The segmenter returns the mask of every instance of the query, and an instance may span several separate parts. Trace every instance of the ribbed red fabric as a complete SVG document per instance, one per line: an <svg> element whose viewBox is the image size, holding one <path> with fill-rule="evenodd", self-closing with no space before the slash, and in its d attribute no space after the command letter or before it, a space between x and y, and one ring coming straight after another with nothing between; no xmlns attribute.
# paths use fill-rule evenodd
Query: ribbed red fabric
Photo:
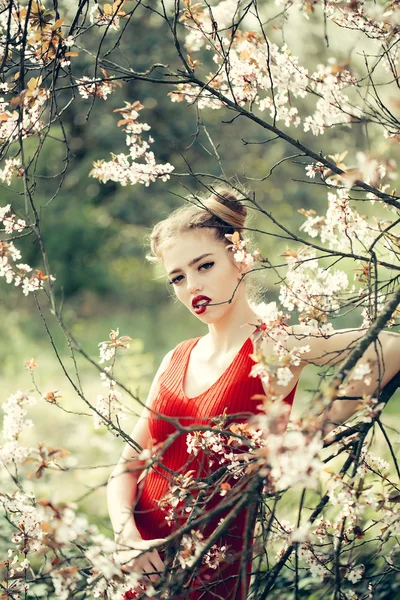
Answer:
<svg viewBox="0 0 400 600"><path fill-rule="evenodd" d="M185 426L209 424L211 419L225 413L232 416L233 422L243 422L257 412L258 400L252 400L253 395L265 393L260 378L248 377L254 361L249 356L253 350L251 338L248 338L230 365L213 385L197 397L189 398L184 393L183 384L191 352L200 338L193 338L179 344L174 351L169 366L159 378L159 389L151 407L154 411L149 418L149 430L154 443L161 444L172 434L176 433L175 422ZM184 522L175 522L175 526L170 526L165 519L165 513L158 507L158 502L169 489L170 474L183 474L193 468L197 476L204 477L207 473L205 465L187 451L186 435L180 434L163 453L162 464L151 469L146 476L140 491L134 511L135 521L143 539L154 539L168 536ZM243 536L246 520L246 510L242 512L229 529L229 535L224 537L220 544L229 546L229 557L225 564L220 567L219 572L204 570L201 577L201 584L196 580L196 590L192 589L185 597L188 600L208 600L222 598L233 600L244 600L243 585L237 585L240 569L240 556L243 545ZM295 389L284 399L289 405L293 403ZM207 527L205 534L210 534L221 518L220 514L216 523ZM219 466L214 464L212 469L216 470ZM220 583L213 585L213 580ZM249 582L247 576L246 590ZM237 588L237 596L233 594Z"/></svg>

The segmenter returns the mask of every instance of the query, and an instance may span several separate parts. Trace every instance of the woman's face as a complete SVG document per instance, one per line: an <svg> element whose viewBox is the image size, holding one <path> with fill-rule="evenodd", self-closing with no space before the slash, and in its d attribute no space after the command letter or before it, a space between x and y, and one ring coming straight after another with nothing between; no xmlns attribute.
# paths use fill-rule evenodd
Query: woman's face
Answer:
<svg viewBox="0 0 400 600"><path fill-rule="evenodd" d="M196 229L178 235L164 250L162 256L165 269L178 299L194 314L203 322L208 323L216 322L224 316L231 310L237 300L239 294L243 293L242 285L236 290L240 279L241 273L230 252L225 246L230 243L215 239L214 231Z"/></svg>

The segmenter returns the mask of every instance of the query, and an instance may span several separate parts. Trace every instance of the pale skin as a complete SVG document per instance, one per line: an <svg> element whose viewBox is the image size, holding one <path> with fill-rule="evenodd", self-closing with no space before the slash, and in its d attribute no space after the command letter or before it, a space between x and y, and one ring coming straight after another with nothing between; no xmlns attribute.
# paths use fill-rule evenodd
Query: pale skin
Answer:
<svg viewBox="0 0 400 600"><path fill-rule="evenodd" d="M226 249L226 242L216 239L213 229L197 229L182 233L164 248L162 255L163 264L178 300L208 327L208 333L201 338L191 353L184 383L185 395L192 399L209 388L227 368L253 330L246 324L256 324L259 320L249 304L243 279L246 269L234 261L232 252ZM110 476L107 488L108 508L116 540L120 548L125 570L148 574L154 580L164 567L157 548L164 543L163 539L143 540L136 526L132 508L136 500L138 481L144 467L137 451L127 444L118 463ZM303 360L298 367L292 367L293 377L287 387L275 386L276 392L283 397L287 396L297 382L304 367L310 364L323 365L332 360L336 363L342 361L365 331L360 329L338 330L328 338L320 336L305 336L300 325L291 329L294 345L310 345L310 351L302 356ZM379 335L379 350L382 373L380 379L382 388L395 376L399 369L398 355L400 343L398 334L383 332ZM375 393L380 377L376 363L370 374L371 383L367 386L364 382L355 382L343 391L343 395L356 396ZM357 408L357 401L334 401L327 418L334 423L341 423L350 417ZM148 411L146 407L131 434L131 438L142 448L152 447L148 426ZM159 375L168 367L173 351L171 350L163 359L154 379L145 406L150 407L157 392ZM208 296L213 301L201 315L196 315L191 300L198 295ZM364 363L368 360L377 363L375 345L371 344L360 362Z"/></svg>

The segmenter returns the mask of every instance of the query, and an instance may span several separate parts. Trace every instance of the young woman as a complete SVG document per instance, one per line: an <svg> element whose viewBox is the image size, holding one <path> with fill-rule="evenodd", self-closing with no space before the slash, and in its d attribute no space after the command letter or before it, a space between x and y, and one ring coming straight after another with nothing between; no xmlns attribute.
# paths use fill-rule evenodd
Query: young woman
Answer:
<svg viewBox="0 0 400 600"><path fill-rule="evenodd" d="M234 260L225 235L243 231L246 218L246 207L229 192L222 190L203 201L203 206L188 205L177 210L154 228L151 238L153 256L162 262L177 298L191 313L208 327L208 333L202 337L185 341L172 350L164 357L152 384L146 406L131 435L138 446L147 449L175 436L162 454L162 464L156 463L137 484L144 467L143 457L128 443L109 480L108 491L109 514L126 569L140 573L154 581L165 568L161 547L165 541L183 522L168 523L159 502L168 491L172 476L192 472L194 477L207 476L206 466L187 452L186 434L179 432L179 425L207 424L222 414L235 415L235 422L246 421L260 403L251 398L265 392L261 380L248 376L253 364L251 335L254 331L246 325L260 321L248 301L244 277L248 268ZM248 514L244 509L237 516L220 542L228 551L227 559L215 573L205 567L191 583L184 597L190 600L220 598L243 600L249 583L250 564L243 573L241 566L244 535ZM310 349L299 366L292 367L293 377L287 387L275 386L276 391L291 406L299 376L306 363L322 364L336 352L349 347L364 332L343 330L328 338L313 336L302 339L301 345L309 344ZM382 387L394 376L400 366L395 358L394 344L398 345L398 336L381 333L383 370ZM332 409L330 417L334 422L341 422L354 412L355 402L341 401ZM206 538L218 526L219 517L211 520L203 533ZM371 394L377 387L377 373L373 374L369 388L363 390ZM376 358L372 348L363 356L363 361ZM301 328L294 328L294 334L301 333ZM216 501L209 506L216 507Z"/></svg>

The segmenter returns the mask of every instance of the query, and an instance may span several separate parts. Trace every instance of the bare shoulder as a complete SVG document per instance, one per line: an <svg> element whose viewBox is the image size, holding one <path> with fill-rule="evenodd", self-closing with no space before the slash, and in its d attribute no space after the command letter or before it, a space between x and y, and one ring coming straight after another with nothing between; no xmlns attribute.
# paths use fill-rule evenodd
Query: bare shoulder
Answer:
<svg viewBox="0 0 400 600"><path fill-rule="evenodd" d="M179 346L181 344L179 344L173 348L168 352L165 355L161 361L160 365L155 375L155 379L158 379L161 374L167 369L170 364L173 355L175 351ZM182 344L186 342L181 342Z"/></svg>
<svg viewBox="0 0 400 600"><path fill-rule="evenodd" d="M175 348L173 348L164 356L156 373L156 378L158 378L168 367L171 361Z"/></svg>
<svg viewBox="0 0 400 600"><path fill-rule="evenodd" d="M160 367L164 366L168 366L168 365L170 362L173 354L175 350L175 348L172 349L166 353L161 362Z"/></svg>

